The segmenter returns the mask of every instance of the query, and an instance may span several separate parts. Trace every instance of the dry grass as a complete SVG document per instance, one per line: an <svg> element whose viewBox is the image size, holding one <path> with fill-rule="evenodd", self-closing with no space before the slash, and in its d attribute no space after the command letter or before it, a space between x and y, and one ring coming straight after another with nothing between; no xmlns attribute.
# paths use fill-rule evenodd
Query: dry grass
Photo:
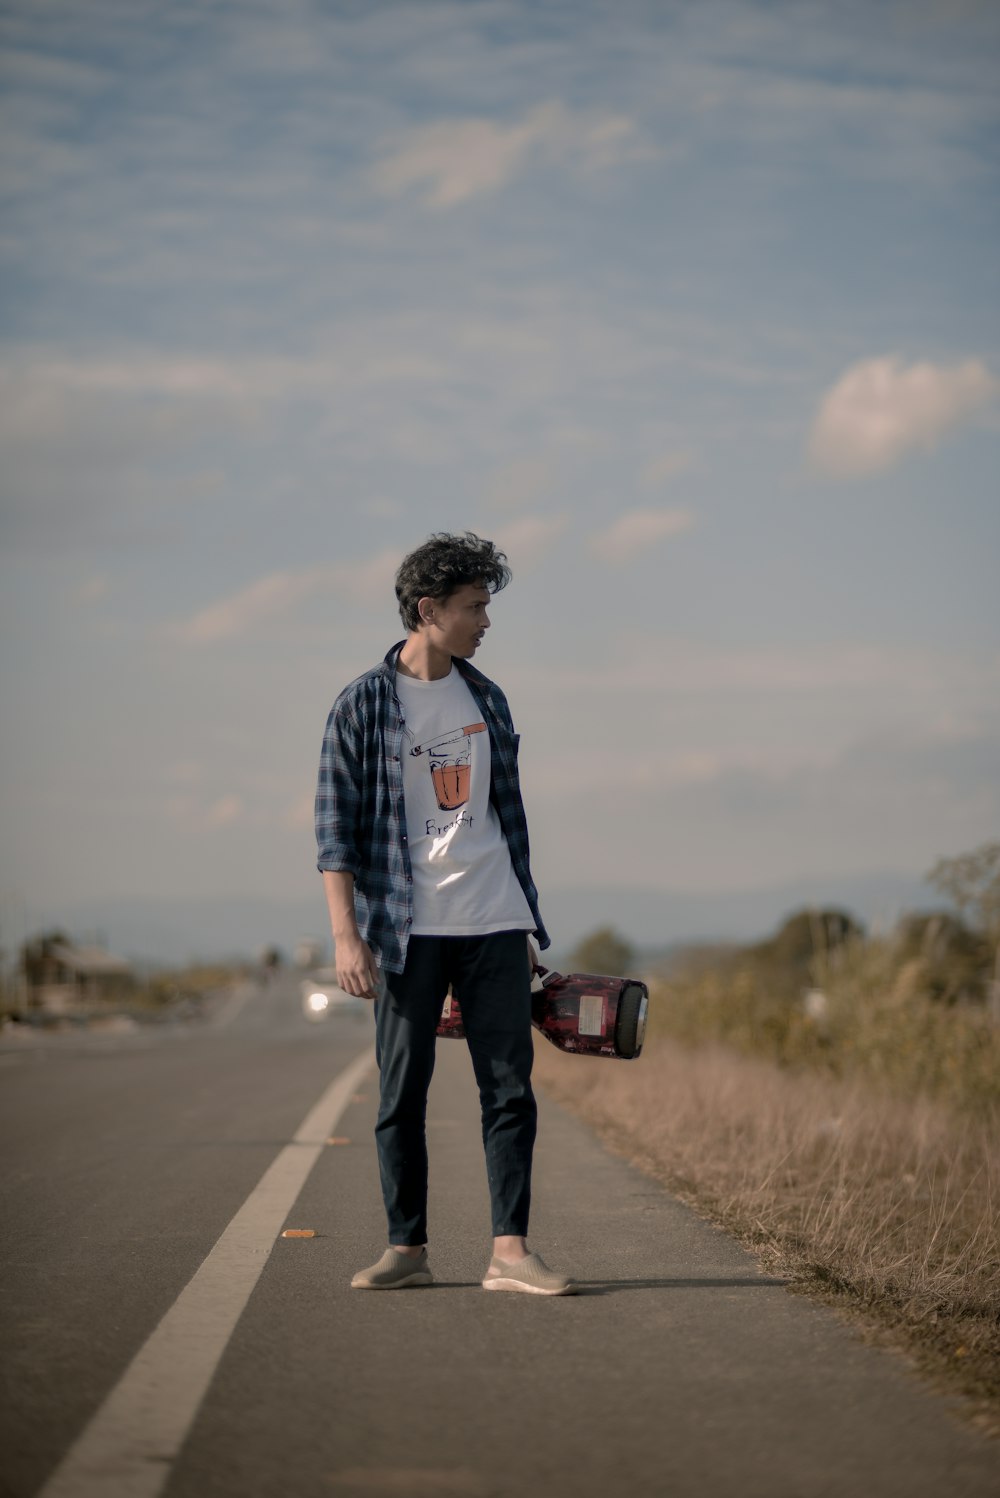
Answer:
<svg viewBox="0 0 1000 1498"><path fill-rule="evenodd" d="M588 1120L610 1144L733 1233L774 1268L856 1312L916 1357L917 1362L975 1401L974 1410L987 1427L1000 1431L1000 1161L996 1150L997 1116L991 1104L960 1110L929 1094L908 1098L874 1085L866 1067L847 1077L818 1069L783 1066L715 1044L687 1047L661 1035L652 1037L638 1063L605 1063L564 1055L539 1041L536 1076L546 1091Z"/></svg>
<svg viewBox="0 0 1000 1498"><path fill-rule="evenodd" d="M137 1003L154 1008L167 1007L181 1003L202 1004L214 991L229 988L240 975L235 966L218 964L193 964L185 968L158 973L139 988L134 996Z"/></svg>
<svg viewBox="0 0 1000 1498"><path fill-rule="evenodd" d="M1000 1031L983 1005L946 1006L929 998L921 985L921 964L901 962L891 940L857 941L833 953L816 955L808 972L794 972L744 953L717 965L676 976L658 989L651 1005L651 1034L669 1036L691 1046L718 1041L744 1054L763 1056L785 1066L812 1068L836 1076L864 1077L880 1090L935 1097L962 1111L979 1112L1000 1106ZM821 1019L811 1019L802 1005L803 991L812 986L823 991L826 1009Z"/></svg>

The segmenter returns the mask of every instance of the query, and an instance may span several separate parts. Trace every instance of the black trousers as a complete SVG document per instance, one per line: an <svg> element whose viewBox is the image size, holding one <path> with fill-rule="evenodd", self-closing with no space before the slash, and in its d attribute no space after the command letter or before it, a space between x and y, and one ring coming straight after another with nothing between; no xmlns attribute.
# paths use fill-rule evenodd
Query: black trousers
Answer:
<svg viewBox="0 0 1000 1498"><path fill-rule="evenodd" d="M530 1082L533 1054L530 1018L530 971L525 931L517 930L479 936L411 936L403 973L387 975L387 993L376 1002L376 1045L380 1079L380 1105L375 1133L390 1245L418 1245L426 1242L428 1165L425 1124L427 1097L435 1060L436 1028L449 984L460 1005L481 1101L483 1138L491 1203L493 1236L526 1236L529 1216L532 1155L536 1131L536 1106Z"/></svg>

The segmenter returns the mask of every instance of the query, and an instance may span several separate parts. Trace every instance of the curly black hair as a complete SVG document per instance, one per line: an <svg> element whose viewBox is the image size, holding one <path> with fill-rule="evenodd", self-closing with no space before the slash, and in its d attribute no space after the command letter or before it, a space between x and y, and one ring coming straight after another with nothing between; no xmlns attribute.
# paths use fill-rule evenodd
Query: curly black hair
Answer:
<svg viewBox="0 0 1000 1498"><path fill-rule="evenodd" d="M408 631L416 631L421 622L418 610L419 600L424 597L442 601L464 585L484 586L494 595L512 579L506 556L492 541L481 538L470 531L461 536L438 532L404 558L396 574L395 589L402 621Z"/></svg>

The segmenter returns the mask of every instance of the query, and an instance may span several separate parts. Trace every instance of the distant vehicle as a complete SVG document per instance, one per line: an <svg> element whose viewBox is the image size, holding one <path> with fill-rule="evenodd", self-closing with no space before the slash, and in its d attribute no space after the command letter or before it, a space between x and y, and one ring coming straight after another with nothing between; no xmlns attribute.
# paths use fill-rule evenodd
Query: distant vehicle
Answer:
<svg viewBox="0 0 1000 1498"><path fill-rule="evenodd" d="M325 954L325 945L322 941L306 936L300 938L297 942L294 949L294 963L297 968L305 972L318 968Z"/></svg>
<svg viewBox="0 0 1000 1498"><path fill-rule="evenodd" d="M363 1014L370 1007L366 1000L350 995L340 988L337 982L335 969L331 967L317 969L301 980L300 989L304 1016L314 1022L325 1020L332 1012Z"/></svg>

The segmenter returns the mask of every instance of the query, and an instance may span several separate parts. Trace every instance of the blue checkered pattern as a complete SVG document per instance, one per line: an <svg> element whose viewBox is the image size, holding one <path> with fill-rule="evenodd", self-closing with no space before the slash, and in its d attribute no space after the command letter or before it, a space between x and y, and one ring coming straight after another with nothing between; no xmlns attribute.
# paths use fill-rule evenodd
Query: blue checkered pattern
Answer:
<svg viewBox="0 0 1000 1498"><path fill-rule="evenodd" d="M413 914L413 883L407 840L402 771L403 712L395 691L396 663L403 641L390 649L383 662L351 683L337 698L328 719L322 748L315 805L318 869L348 871L354 875L356 915L362 938L377 952L386 971L403 971ZM507 842L514 869L536 924L533 934L542 949L551 944L539 914L537 892L530 876L528 831L519 787L517 764L518 743L506 698L498 687L466 661L455 660L488 725L491 747L491 798Z"/></svg>

